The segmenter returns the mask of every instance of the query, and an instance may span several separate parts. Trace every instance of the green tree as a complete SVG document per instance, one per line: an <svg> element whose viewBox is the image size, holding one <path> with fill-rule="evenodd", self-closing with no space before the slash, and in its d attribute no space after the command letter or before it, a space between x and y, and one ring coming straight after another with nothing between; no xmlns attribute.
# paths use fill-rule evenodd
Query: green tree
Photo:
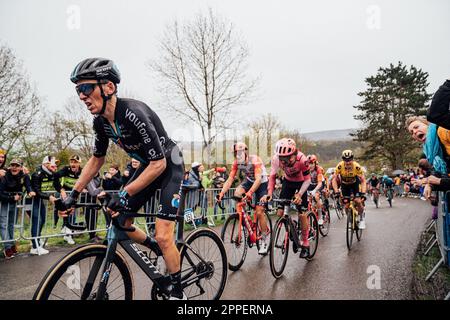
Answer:
<svg viewBox="0 0 450 320"><path fill-rule="evenodd" d="M385 159L392 169L401 169L409 158L409 154L417 149L417 144L411 138L405 127L405 121L409 116L426 114L427 103L432 95L426 93L428 73L413 66L407 67L400 62L395 67L392 63L388 68L380 68L375 76L368 77L365 81L369 87L365 91L357 94L362 98L361 104L354 106L360 113L353 117L362 122L363 127L353 134L355 140L367 143L361 158L367 160L381 157Z"/></svg>

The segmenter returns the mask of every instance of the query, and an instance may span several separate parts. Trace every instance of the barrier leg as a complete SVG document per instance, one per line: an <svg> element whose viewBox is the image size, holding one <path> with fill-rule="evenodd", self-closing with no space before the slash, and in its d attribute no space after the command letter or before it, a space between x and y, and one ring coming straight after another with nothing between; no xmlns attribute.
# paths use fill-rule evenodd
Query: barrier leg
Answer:
<svg viewBox="0 0 450 320"><path fill-rule="evenodd" d="M428 254L431 250L437 243L438 242L437 237L433 242L428 248L424 254L424 256L427 256Z"/></svg>
<svg viewBox="0 0 450 320"><path fill-rule="evenodd" d="M436 222L436 220L432 220L426 229L424 233L429 233L431 229L435 226Z"/></svg>
<svg viewBox="0 0 450 320"><path fill-rule="evenodd" d="M439 261L428 275L425 280L425 281L429 281L431 278L444 263L444 258L441 258Z"/></svg>
<svg viewBox="0 0 450 320"><path fill-rule="evenodd" d="M425 247L426 247L428 248L431 242L435 240L436 238L436 234L433 234L430 238L425 245Z"/></svg>

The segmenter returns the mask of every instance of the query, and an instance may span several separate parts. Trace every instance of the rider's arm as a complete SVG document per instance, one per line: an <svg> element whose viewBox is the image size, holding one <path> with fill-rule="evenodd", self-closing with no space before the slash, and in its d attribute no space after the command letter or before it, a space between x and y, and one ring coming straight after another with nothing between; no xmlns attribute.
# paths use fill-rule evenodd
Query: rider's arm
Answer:
<svg viewBox="0 0 450 320"><path fill-rule="evenodd" d="M138 177L132 182L125 187L124 188L130 196L135 195L146 187L150 184L163 173L166 168L167 163L165 158L151 162Z"/></svg>
<svg viewBox="0 0 450 320"><path fill-rule="evenodd" d="M236 175L237 171L237 166L233 165L233 166L228 178L225 182L222 188L221 193L224 194L230 189Z"/></svg>
<svg viewBox="0 0 450 320"><path fill-rule="evenodd" d="M322 188L323 183L322 179L323 181L323 176L322 172L319 172L317 177L318 181L317 185L315 189L313 191L314 194L319 190Z"/></svg>
<svg viewBox="0 0 450 320"><path fill-rule="evenodd" d="M298 192L300 196L304 196L303 195L307 190L309 187L311 183L311 179L310 176L307 176L303 182L302 186L299 191L300 192Z"/></svg>
<svg viewBox="0 0 450 320"><path fill-rule="evenodd" d="M450 80L446 80L443 85L441 85L434 95L431 103L429 108L427 112L427 120L438 125L450 130L450 114L449 110L450 96Z"/></svg>
<svg viewBox="0 0 450 320"><path fill-rule="evenodd" d="M278 171L279 164L277 159L273 158L271 161L271 168L269 177L268 188L268 194L271 198L275 187L277 171Z"/></svg>
<svg viewBox="0 0 450 320"><path fill-rule="evenodd" d="M80 176L76 183L75 184L73 190L75 190L81 193L88 183L94 178L101 168L105 161L105 157L100 157L92 156L86 164L82 171Z"/></svg>
<svg viewBox="0 0 450 320"><path fill-rule="evenodd" d="M248 192L251 194L252 194L260 187L262 179L262 165L261 163L257 163L256 165L255 163L255 180L252 186L249 190Z"/></svg>
<svg viewBox="0 0 450 320"><path fill-rule="evenodd" d="M360 175L359 177L361 182L362 188L361 186L361 191L362 193L366 193L367 192L367 188L365 176L364 175Z"/></svg>

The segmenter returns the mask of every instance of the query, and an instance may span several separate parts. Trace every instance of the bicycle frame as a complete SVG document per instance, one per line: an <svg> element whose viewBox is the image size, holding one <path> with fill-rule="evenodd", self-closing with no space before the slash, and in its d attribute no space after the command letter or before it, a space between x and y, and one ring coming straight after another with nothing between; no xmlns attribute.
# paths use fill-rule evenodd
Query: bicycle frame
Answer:
<svg viewBox="0 0 450 320"><path fill-rule="evenodd" d="M288 221L289 227L289 233L286 234L284 241L284 246L286 247L287 245L288 237L291 236L291 238L295 244L297 248L300 248L301 244L300 243L300 239L297 230L298 230L296 226L294 224L292 219L289 214L290 204L284 204L284 209L283 218L284 218ZM300 220L298 223L298 227L300 227Z"/></svg>
<svg viewBox="0 0 450 320"><path fill-rule="evenodd" d="M248 214L246 210L245 211L245 207L247 203L245 201L241 201L237 203L237 213L239 216L238 237L239 244L242 239L242 226L243 224L249 233L249 238L252 244L256 243L257 241L261 239L261 236L253 238L253 234L254 234L257 227L257 219L256 212L253 217L253 220L248 221Z"/></svg>
<svg viewBox="0 0 450 320"><path fill-rule="evenodd" d="M129 238L125 231L118 227L117 224L112 223L108 229L107 238L107 251L101 267L103 271L102 276L96 296L96 300L103 300L106 293L106 289L113 264L113 261L117 248L118 243L136 263L141 269L158 287L164 294L170 295L170 286L171 280L170 275L164 275L158 271L149 258L142 250L140 250L135 242ZM181 197L176 219L177 224L176 237L176 244L179 251L184 245L206 265L206 261L186 244L183 237L184 229L184 217L179 213L184 212L184 201L186 193L183 191ZM95 261L88 278L85 288L81 297L83 299L88 299L87 295L90 291L100 268L99 262ZM189 278L194 272L182 276L181 283L184 288L208 275L208 270L191 279ZM153 217L157 215L153 214L141 214L138 216L144 216ZM189 255L185 257L189 260Z"/></svg>

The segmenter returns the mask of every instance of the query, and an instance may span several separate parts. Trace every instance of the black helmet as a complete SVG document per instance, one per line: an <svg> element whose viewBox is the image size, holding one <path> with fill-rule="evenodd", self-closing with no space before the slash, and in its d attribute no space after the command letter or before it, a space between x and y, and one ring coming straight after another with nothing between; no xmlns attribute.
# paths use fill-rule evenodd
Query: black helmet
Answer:
<svg viewBox="0 0 450 320"><path fill-rule="evenodd" d="M98 80L105 79L109 80L115 84L120 83L120 73L117 67L112 60L107 59L103 58L89 58L80 62L75 68L71 74L70 79L73 83L75 83L81 80Z"/></svg>

